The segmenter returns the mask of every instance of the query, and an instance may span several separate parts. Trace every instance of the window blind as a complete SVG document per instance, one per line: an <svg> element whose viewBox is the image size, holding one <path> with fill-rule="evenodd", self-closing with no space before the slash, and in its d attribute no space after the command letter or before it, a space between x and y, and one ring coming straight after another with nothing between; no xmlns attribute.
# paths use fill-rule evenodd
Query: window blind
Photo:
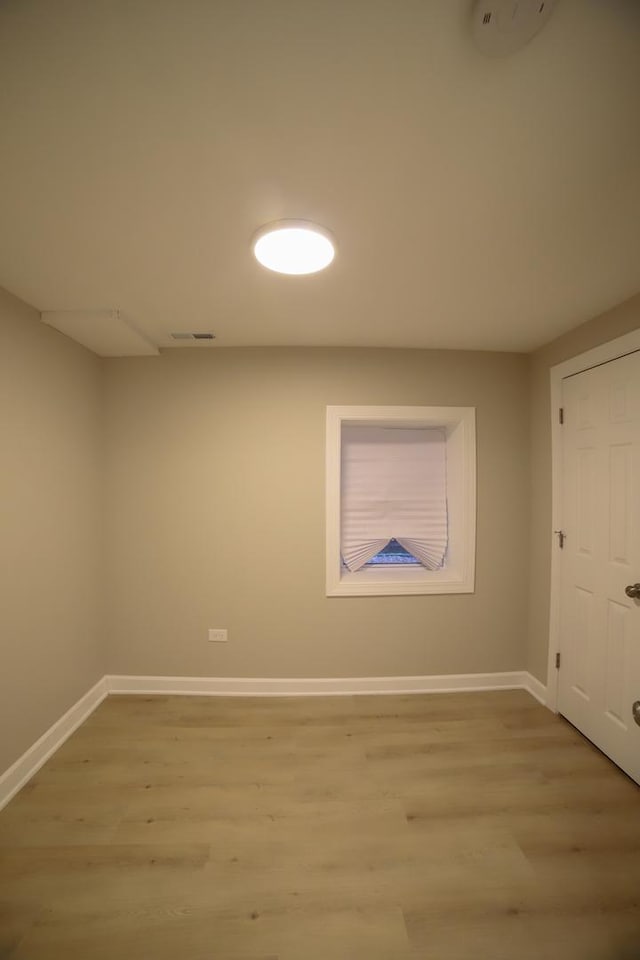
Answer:
<svg viewBox="0 0 640 960"><path fill-rule="evenodd" d="M341 472L341 549L343 560L351 572L360 569L394 538L429 570L442 566L448 543L446 480L446 438L444 429L359 426L345 426L342 431Z"/></svg>

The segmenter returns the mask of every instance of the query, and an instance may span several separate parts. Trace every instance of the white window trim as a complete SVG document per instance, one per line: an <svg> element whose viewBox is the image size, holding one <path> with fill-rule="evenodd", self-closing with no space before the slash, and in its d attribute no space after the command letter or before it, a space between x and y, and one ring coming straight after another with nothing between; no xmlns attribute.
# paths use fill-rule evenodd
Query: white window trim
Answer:
<svg viewBox="0 0 640 960"><path fill-rule="evenodd" d="M475 407L344 406L327 406L326 426L326 596L406 595L427 594L473 593L475 585L476 485L475 426ZM449 545L444 566L441 570L429 571L424 568L403 565L370 567L352 573L344 570L341 561L340 536L341 492L341 433L344 425L395 426L399 428L444 428L446 432L448 472L447 489L449 508Z"/></svg>

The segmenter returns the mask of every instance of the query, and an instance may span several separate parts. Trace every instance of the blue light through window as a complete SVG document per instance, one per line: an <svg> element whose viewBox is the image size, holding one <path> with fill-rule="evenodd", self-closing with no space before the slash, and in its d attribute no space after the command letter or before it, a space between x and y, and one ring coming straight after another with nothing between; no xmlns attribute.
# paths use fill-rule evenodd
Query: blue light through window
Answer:
<svg viewBox="0 0 640 960"><path fill-rule="evenodd" d="M396 565L419 565L419 561L393 538L381 551L368 562L365 566L379 565L383 564L387 565L391 564Z"/></svg>

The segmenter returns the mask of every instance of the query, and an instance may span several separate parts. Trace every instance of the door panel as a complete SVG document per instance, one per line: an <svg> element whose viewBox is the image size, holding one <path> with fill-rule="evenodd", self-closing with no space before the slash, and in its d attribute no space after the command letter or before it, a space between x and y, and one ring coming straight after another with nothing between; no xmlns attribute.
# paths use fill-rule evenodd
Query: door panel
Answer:
<svg viewBox="0 0 640 960"><path fill-rule="evenodd" d="M623 564L628 567L630 563L629 550L629 523L631 492L633 449L631 443L619 445L612 445L609 450L609 465L610 487L611 493L609 503L609 560L614 563Z"/></svg>
<svg viewBox="0 0 640 960"><path fill-rule="evenodd" d="M608 611L606 645L605 655L606 659L605 710L608 718L619 724L626 729L627 723L625 717L628 713L625 709L625 682L628 654L630 646L628 610L623 604L609 600L608 605Z"/></svg>
<svg viewBox="0 0 640 960"><path fill-rule="evenodd" d="M633 702L640 699L640 601L626 597L625 587L640 580L640 353L635 353L566 379L563 383L563 528L566 538L561 560L560 632L562 660L559 676L558 703L559 711L636 780L640 783L640 727L632 719Z"/></svg>

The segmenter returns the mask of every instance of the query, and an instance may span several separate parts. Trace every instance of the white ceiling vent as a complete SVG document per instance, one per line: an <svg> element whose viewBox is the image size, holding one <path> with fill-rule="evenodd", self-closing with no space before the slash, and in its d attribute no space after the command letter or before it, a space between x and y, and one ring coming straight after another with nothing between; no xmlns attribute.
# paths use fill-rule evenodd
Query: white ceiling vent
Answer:
<svg viewBox="0 0 640 960"><path fill-rule="evenodd" d="M170 334L171 339L178 341L211 341L215 339L215 335L210 332L174 332Z"/></svg>
<svg viewBox="0 0 640 960"><path fill-rule="evenodd" d="M479 49L488 56L505 56L513 53L525 46L542 28L551 16L556 0L476 0L473 10L473 35Z"/></svg>

